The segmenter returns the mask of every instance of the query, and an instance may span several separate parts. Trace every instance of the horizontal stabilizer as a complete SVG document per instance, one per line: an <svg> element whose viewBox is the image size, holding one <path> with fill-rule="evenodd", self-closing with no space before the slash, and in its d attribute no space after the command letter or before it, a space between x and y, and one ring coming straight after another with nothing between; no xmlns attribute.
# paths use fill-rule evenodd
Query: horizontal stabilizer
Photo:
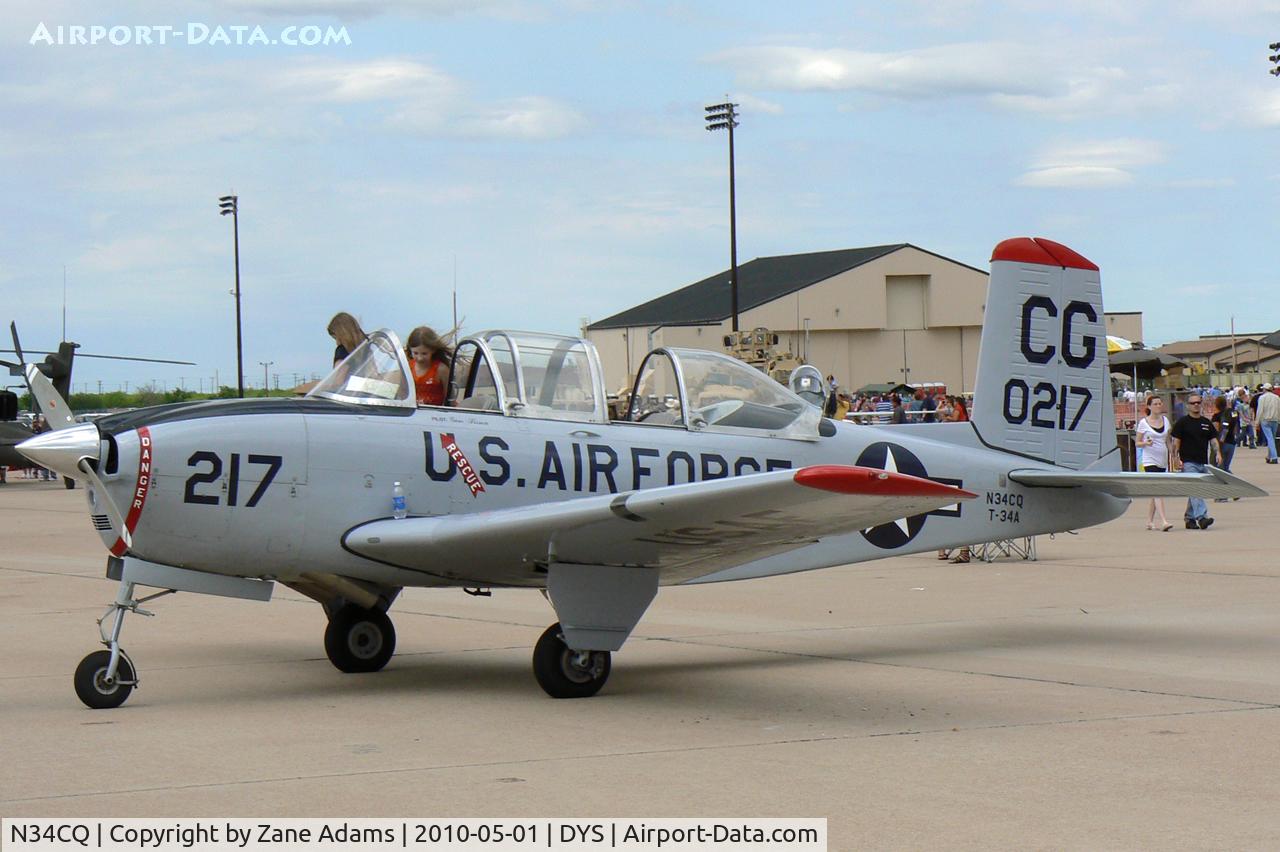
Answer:
<svg viewBox="0 0 1280 852"><path fill-rule="evenodd" d="M1098 473L1086 471L1029 469L1012 470L1008 475L1010 480L1033 487L1086 488L1125 498L1150 497L1177 497L1230 498L1267 496L1267 492L1238 477L1216 467L1208 466L1206 473L1156 473L1134 472Z"/></svg>

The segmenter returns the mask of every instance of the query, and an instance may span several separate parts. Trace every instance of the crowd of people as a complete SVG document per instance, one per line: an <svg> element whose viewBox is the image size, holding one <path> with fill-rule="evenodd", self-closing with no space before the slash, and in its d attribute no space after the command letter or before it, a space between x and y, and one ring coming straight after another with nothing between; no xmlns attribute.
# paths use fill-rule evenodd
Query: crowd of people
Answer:
<svg viewBox="0 0 1280 852"><path fill-rule="evenodd" d="M924 422L964 422L969 420L969 403L964 396L936 393L930 389L918 388L909 394L893 392L881 394L848 394L836 387L833 376L828 376L829 393L825 413L832 418L876 425Z"/></svg>

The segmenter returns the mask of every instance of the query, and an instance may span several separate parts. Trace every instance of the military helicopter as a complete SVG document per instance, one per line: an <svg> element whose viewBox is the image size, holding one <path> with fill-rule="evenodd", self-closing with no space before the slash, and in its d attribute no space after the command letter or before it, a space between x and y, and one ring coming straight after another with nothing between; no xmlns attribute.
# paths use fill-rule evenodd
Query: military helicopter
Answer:
<svg viewBox="0 0 1280 852"><path fill-rule="evenodd" d="M304 398L207 401L140 409L76 426L69 416L50 419L56 430L25 441L19 451L59 473L85 481L89 515L108 552L106 576L118 582L117 596L99 623L104 648L84 657L73 676L77 695L90 708L122 705L139 682L136 668L119 643L125 615L174 590L266 601L277 581L319 602L327 619L322 646L336 669L350 673L377 672L393 658L396 635L388 611L404 587L461 588L480 595L495 587L543 590L558 619L534 643L532 669L539 686L555 699L596 695L610 676L612 653L620 649L662 586L746 580L1001 539L1075 529L1115 519L1140 496L1258 497L1266 493L1227 472L1145 474L1122 472L1116 441L1098 266L1067 247L1045 239L1017 238L999 243L993 252L972 422L862 427L826 419L815 404L724 353L662 346L645 356L624 413L610 416L598 353L582 338L511 331L489 331L462 340L453 357L447 406L418 406L405 351L392 331L374 332ZM47 410L59 410L59 394L34 365L25 374Z"/></svg>

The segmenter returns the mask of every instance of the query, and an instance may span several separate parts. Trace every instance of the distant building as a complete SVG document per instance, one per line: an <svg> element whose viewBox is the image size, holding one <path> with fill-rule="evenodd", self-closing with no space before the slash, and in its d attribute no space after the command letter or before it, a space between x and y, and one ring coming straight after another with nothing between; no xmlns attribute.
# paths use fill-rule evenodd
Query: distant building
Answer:
<svg viewBox="0 0 1280 852"><path fill-rule="evenodd" d="M873 383L944 383L951 393L973 390L989 273L907 243L831 251L757 258L739 266L739 328L766 327L780 335L780 345L852 390ZM585 334L599 350L610 390L628 387L646 353L659 345L721 350L724 335L731 331L730 272L726 270L586 326ZM1141 313L1107 314L1108 333L1136 340L1141 338Z"/></svg>
<svg viewBox="0 0 1280 852"><path fill-rule="evenodd" d="M1264 363L1276 351L1262 342L1268 333L1241 333L1233 336L1220 334L1206 335L1191 340L1175 341L1158 347L1160 352L1174 356L1186 362L1193 373L1208 373L1210 369L1230 371L1233 359L1242 369L1247 364L1250 371L1261 359Z"/></svg>

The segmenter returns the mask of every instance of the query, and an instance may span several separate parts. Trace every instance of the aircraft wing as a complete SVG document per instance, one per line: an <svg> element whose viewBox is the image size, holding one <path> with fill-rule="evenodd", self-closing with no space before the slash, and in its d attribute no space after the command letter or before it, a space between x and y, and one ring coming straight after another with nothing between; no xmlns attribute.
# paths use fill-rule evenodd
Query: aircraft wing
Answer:
<svg viewBox="0 0 1280 852"><path fill-rule="evenodd" d="M355 527L344 536L343 545L348 551L374 560L451 579L491 585L530 585L544 579L548 562L658 567L664 584L678 582L804 546L824 537L856 531L929 511L977 496L962 489L899 473L853 466L822 465L460 515L377 520Z"/></svg>
<svg viewBox="0 0 1280 852"><path fill-rule="evenodd" d="M1009 479L1027 486L1068 488L1073 487L1086 488L1125 498L1148 497L1183 497L1222 498L1267 496L1267 492L1238 477L1216 467L1208 466L1206 473L1164 473L1122 472L1092 473L1088 471L1031 469L1012 470L1008 475Z"/></svg>

